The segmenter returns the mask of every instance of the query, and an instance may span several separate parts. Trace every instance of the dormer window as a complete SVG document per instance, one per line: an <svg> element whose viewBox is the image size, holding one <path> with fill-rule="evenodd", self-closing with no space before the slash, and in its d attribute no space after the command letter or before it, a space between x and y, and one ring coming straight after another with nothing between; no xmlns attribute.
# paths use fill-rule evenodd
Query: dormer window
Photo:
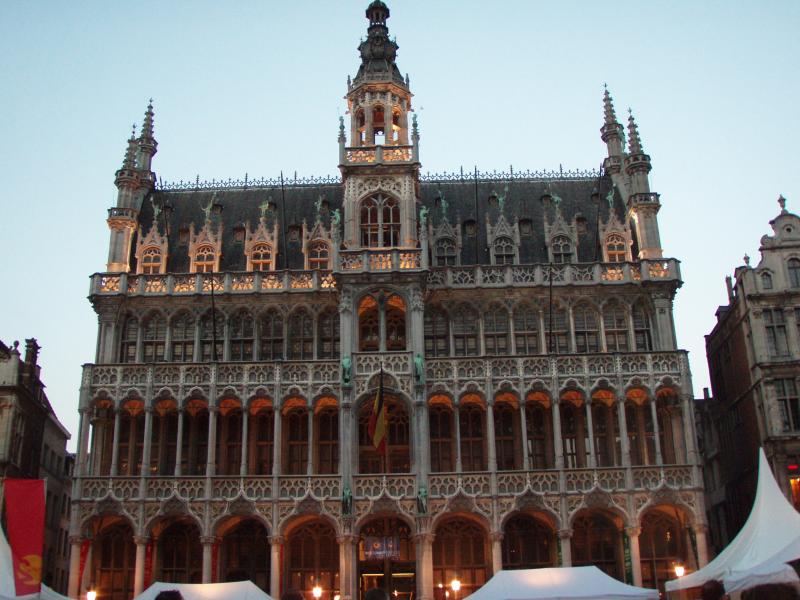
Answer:
<svg viewBox="0 0 800 600"><path fill-rule="evenodd" d="M213 247L210 245L203 245L198 247L195 254L195 273L209 273L215 271L215 253Z"/></svg>
<svg viewBox="0 0 800 600"><path fill-rule="evenodd" d="M162 273L162 257L160 249L151 246L143 251L142 255L141 274L158 274Z"/></svg>
<svg viewBox="0 0 800 600"><path fill-rule="evenodd" d="M399 245L400 237L400 211L398 203L394 198L385 196L381 194L376 194L363 200L361 204L360 215L361 246L369 248L394 247Z"/></svg>
<svg viewBox="0 0 800 600"><path fill-rule="evenodd" d="M498 237L494 244L494 252L495 264L499 265L508 264L514 264L515 260L515 247L513 241L507 237Z"/></svg>
<svg viewBox="0 0 800 600"><path fill-rule="evenodd" d="M553 238L551 246L553 262L557 264L567 264L573 262L573 251L572 242L568 236L560 235Z"/></svg>
<svg viewBox="0 0 800 600"><path fill-rule="evenodd" d="M318 240L311 243L309 247L309 254L308 263L309 269L316 270L329 270L329 245L324 241Z"/></svg>
<svg viewBox="0 0 800 600"><path fill-rule="evenodd" d="M251 270L256 271L268 271L272 270L272 249L270 245L265 243L259 243L254 245L251 256Z"/></svg>
<svg viewBox="0 0 800 600"><path fill-rule="evenodd" d="M444 238L437 241L435 249L435 262L436 266L456 266L456 245L454 240L450 238Z"/></svg>
<svg viewBox="0 0 800 600"><path fill-rule="evenodd" d="M625 243L624 237L618 234L611 234L606 239L606 244L607 262L616 263L625 262L626 258Z"/></svg>

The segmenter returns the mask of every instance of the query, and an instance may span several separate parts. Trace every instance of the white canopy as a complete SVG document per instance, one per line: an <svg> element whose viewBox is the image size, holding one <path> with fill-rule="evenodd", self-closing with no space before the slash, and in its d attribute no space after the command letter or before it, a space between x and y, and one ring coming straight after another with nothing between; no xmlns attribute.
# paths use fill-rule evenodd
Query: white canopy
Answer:
<svg viewBox="0 0 800 600"><path fill-rule="evenodd" d="M743 572L735 571L725 578L724 583L726 592L730 594L734 592L740 591L763 584L770 583L782 583L797 584L800 580L794 568L784 562L778 561L769 561L752 569Z"/></svg>
<svg viewBox="0 0 800 600"><path fill-rule="evenodd" d="M464 600L546 600L659 599L659 594L657 590L634 587L623 583L609 576L594 566L551 568L516 570L500 570L482 587Z"/></svg>
<svg viewBox="0 0 800 600"><path fill-rule="evenodd" d="M209 584L184 584L156 582L133 600L154 600L161 591L178 590L185 600L223 600L227 599L246 600L272 600L272 598L250 581Z"/></svg>
<svg viewBox="0 0 800 600"><path fill-rule="evenodd" d="M40 593L22 596L16 596L15 586L13 572L13 566L11 549L3 531L0 526L0 600L69 600L66 596L62 596L45 585L42 584Z"/></svg>
<svg viewBox="0 0 800 600"><path fill-rule="evenodd" d="M758 482L754 504L747 521L739 533L716 558L701 569L686 576L666 583L666 591L672 591L702 586L706 581L714 579L722 581L728 591L729 582L741 589L773 581L764 571L772 568L776 573L785 572L779 564L800 558L800 515L784 496L773 476L764 452L760 448ZM753 571L752 578L747 576Z"/></svg>

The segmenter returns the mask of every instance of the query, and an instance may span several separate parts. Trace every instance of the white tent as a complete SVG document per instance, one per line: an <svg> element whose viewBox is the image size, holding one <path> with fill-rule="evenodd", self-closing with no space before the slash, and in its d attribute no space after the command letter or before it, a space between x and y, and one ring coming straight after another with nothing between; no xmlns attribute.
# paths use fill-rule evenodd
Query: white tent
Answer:
<svg viewBox="0 0 800 600"><path fill-rule="evenodd" d="M247 600L272 600L272 598L250 581L209 584L184 584L156 582L133 600L154 600L160 591L178 590L185 600L221 600L226 599Z"/></svg>
<svg viewBox="0 0 800 600"><path fill-rule="evenodd" d="M778 561L769 561L752 569L742 572L734 571L724 579L725 590L729 594L762 584L771 583L780 583L797 584L800 580L794 568L784 562Z"/></svg>
<svg viewBox="0 0 800 600"><path fill-rule="evenodd" d="M559 600L640 599L645 600L660 598L657 590L634 587L623 583L609 576L594 566L551 568L516 570L500 570L482 587L464 600Z"/></svg>
<svg viewBox="0 0 800 600"><path fill-rule="evenodd" d="M720 580L728 588L729 583L743 589L772 581L789 573L781 567L782 563L800 558L800 515L784 496L773 476L762 448L759 452L759 467L757 491L753 507L747 521L739 533L716 558L701 569L686 576L666 583L667 592L702 586L705 582L713 579ZM776 576L771 581L767 572L771 567Z"/></svg>
<svg viewBox="0 0 800 600"><path fill-rule="evenodd" d="M0 600L69 600L66 596L62 596L43 584L42 584L40 593L22 596L16 596L15 586L13 572L13 566L11 549L1 526L0 529Z"/></svg>

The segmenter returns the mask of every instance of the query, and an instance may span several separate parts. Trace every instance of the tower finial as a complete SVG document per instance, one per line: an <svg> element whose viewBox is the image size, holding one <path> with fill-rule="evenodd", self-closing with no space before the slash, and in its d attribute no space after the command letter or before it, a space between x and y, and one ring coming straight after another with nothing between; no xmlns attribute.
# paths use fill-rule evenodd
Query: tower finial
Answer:
<svg viewBox="0 0 800 600"><path fill-rule="evenodd" d="M628 128L630 149L630 154L644 154L640 137L636 123L631 109L629 108Z"/></svg>
<svg viewBox="0 0 800 600"><path fill-rule="evenodd" d="M786 210L786 201L785 197L781 194L778 199L778 203L781 209L781 214L785 214L789 211Z"/></svg>
<svg viewBox="0 0 800 600"><path fill-rule="evenodd" d="M136 165L135 157L136 147L136 126L135 122L132 126L131 134L128 140L126 149L122 165L122 169L135 169Z"/></svg>
<svg viewBox="0 0 800 600"><path fill-rule="evenodd" d="M151 171L152 159L157 151L158 144L154 137L154 122L153 99L150 97L145 113L140 135L138 139L138 146L137 161L140 169L147 172Z"/></svg>
<svg viewBox="0 0 800 600"><path fill-rule="evenodd" d="M153 139L154 133L154 125L153 99L150 97L144 117L140 138L141 141L149 141Z"/></svg>
<svg viewBox="0 0 800 600"><path fill-rule="evenodd" d="M603 98L604 108L604 122L608 125L617 123L617 119L614 108L613 103L613 99L609 92L606 84L604 82L604 94Z"/></svg>

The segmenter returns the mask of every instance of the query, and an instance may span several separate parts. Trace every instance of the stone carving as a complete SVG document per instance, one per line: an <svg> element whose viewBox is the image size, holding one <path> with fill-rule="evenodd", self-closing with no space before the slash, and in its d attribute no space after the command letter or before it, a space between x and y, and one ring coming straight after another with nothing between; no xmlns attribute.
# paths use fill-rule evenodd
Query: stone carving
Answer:
<svg viewBox="0 0 800 600"><path fill-rule="evenodd" d="M425 368L424 359L418 352L414 358L414 362L416 382L419 385L425 385Z"/></svg>
<svg viewBox="0 0 800 600"><path fill-rule="evenodd" d="M349 356L344 356L341 360L341 375L342 385L346 386L350 386L352 381L352 358Z"/></svg>
<svg viewBox="0 0 800 600"><path fill-rule="evenodd" d="M417 495L417 513L422 515L427 514L427 496L428 498L427 488L421 485Z"/></svg>

